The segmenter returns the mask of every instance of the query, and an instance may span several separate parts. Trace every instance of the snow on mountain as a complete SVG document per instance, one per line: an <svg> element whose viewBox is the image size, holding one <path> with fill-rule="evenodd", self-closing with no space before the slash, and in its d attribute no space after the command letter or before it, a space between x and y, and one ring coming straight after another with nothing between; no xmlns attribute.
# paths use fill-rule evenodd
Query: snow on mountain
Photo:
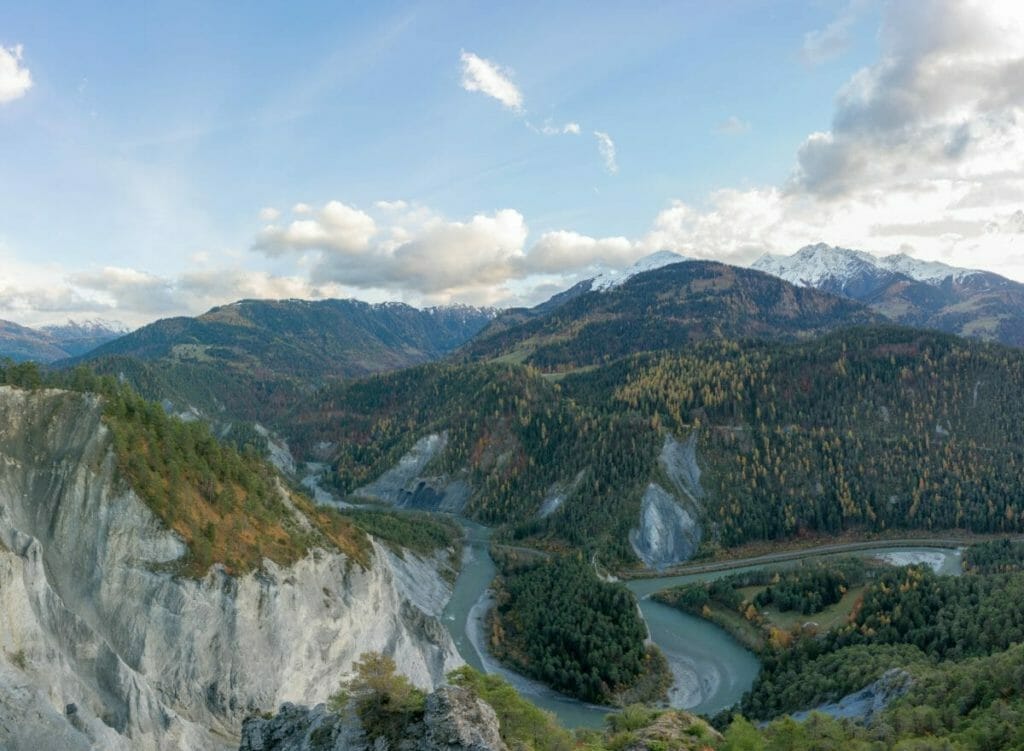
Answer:
<svg viewBox="0 0 1024 751"><path fill-rule="evenodd" d="M753 263L751 267L776 276L796 285L823 288L843 293L849 285L861 286L871 279L877 280L888 275L902 275L921 282L938 285L950 277L959 282L968 277L983 272L953 267L940 262L919 260L902 253L881 257L862 251L820 244L806 246L789 256L766 254Z"/></svg>
<svg viewBox="0 0 1024 751"><path fill-rule="evenodd" d="M54 324L41 327L42 330L59 340L69 340L105 336L109 335L113 337L122 335L131 331L131 328L118 321L111 321L100 319L91 319L79 321L70 319L64 324Z"/></svg>
<svg viewBox="0 0 1024 751"><path fill-rule="evenodd" d="M904 274L916 280L932 284L940 284L952 276L956 282L960 282L964 279L984 272L976 270L954 267L940 262L915 259L903 253L886 256L876 259L880 266L896 273Z"/></svg>
<svg viewBox="0 0 1024 751"><path fill-rule="evenodd" d="M625 270L604 270L591 280L591 290L603 291L614 288L619 286L635 275L675 263L692 260L686 257L671 251L664 250L655 252L640 259Z"/></svg>
<svg viewBox="0 0 1024 751"><path fill-rule="evenodd" d="M752 268L774 275L797 286L820 287L830 282L852 279L858 275L870 272L878 267L874 257L864 252L818 244L804 247L789 256L766 254L752 264Z"/></svg>

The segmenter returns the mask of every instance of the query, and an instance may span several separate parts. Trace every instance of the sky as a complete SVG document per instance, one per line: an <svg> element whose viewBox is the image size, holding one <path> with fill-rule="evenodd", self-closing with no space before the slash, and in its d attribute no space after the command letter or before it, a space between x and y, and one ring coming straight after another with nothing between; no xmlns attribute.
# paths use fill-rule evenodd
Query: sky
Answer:
<svg viewBox="0 0 1024 751"><path fill-rule="evenodd" d="M88 319L117 320L133 327L169 315L192 314L241 298L344 297L425 305L455 303L502 306L537 302L604 267L620 268L658 249L743 265L767 252L788 254L816 241L985 269L1024 281L1024 3L993 0L732 0L728 2L360 3L57 2L7 3L0 29L0 317L29 325Z"/></svg>

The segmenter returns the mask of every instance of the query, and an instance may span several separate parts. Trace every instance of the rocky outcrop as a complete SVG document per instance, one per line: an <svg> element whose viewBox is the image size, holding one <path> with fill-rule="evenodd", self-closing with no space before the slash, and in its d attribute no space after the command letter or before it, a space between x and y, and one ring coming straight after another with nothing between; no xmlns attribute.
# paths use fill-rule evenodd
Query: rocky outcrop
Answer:
<svg viewBox="0 0 1024 751"><path fill-rule="evenodd" d="M419 439L397 464L372 482L354 491L353 496L379 500L399 507L457 513L464 508L470 494L470 486L463 480L443 475L425 477L424 472L432 461L443 452L447 444L447 433L429 435Z"/></svg>
<svg viewBox="0 0 1024 751"><path fill-rule="evenodd" d="M646 489L641 502L640 526L630 532L630 542L635 552L647 567L657 569L689 559L695 554L700 541L700 526L696 519L680 506L676 499L658 484L650 483Z"/></svg>
<svg viewBox="0 0 1024 751"><path fill-rule="evenodd" d="M427 697L424 721L425 729L423 747L424 751L508 751L500 736L498 718L492 707L464 687L447 686L439 689Z"/></svg>
<svg viewBox="0 0 1024 751"><path fill-rule="evenodd" d="M239 751L361 751L369 749L355 716L344 717L340 714L329 710L322 704L312 708L285 703L280 708L277 714L272 716L248 718L243 724Z"/></svg>
<svg viewBox="0 0 1024 751"><path fill-rule="evenodd" d="M859 691L848 695L833 703L821 705L812 710L793 713L793 718L799 721L807 719L812 712L822 713L838 719L847 719L865 723L869 722L886 708L893 701L907 693L913 682L912 677L908 672L900 668L894 668L883 674L880 678Z"/></svg>
<svg viewBox="0 0 1024 751"><path fill-rule="evenodd" d="M498 719L492 707L465 687L445 686L427 696L423 720L410 723L396 751L509 751L500 736ZM320 705L311 709L285 703L277 715L270 717L252 717L244 723L239 751L372 751L378 747L365 738L354 712L349 708L340 713L333 712Z"/></svg>
<svg viewBox="0 0 1024 751"><path fill-rule="evenodd" d="M374 543L371 565L365 568L339 553L316 550L289 567L266 561L259 571L233 578L216 566L200 581L173 576L167 568L185 552L182 541L169 532L120 478L97 398L56 391L27 392L0 387L0 749L83 748L161 750L235 748L244 717L293 701L315 706L334 690L363 651L379 651L394 658L400 670L421 688L432 689L461 661L438 618L451 590L439 572L440 561L406 554L403 559Z"/></svg>
<svg viewBox="0 0 1024 751"><path fill-rule="evenodd" d="M676 711L669 711L661 714L645 727L636 730L620 741L619 747L626 751L659 751L670 748L674 751L701 751L718 746L723 740L722 735L701 719L689 713Z"/></svg>
<svg viewBox="0 0 1024 751"><path fill-rule="evenodd" d="M670 435L666 438L659 456L659 465L670 482L674 493L653 482L648 485L642 498L639 526L630 532L630 542L636 555L649 568L659 569L688 560L695 554L700 544L703 532L699 519L701 511L700 502L704 495L700 482L701 472L696 459L696 434L692 434L684 443Z"/></svg>

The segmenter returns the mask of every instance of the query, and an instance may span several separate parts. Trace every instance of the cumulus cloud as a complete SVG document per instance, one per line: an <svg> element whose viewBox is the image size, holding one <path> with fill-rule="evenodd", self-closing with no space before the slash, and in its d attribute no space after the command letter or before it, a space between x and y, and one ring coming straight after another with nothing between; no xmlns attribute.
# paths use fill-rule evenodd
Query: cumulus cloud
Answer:
<svg viewBox="0 0 1024 751"><path fill-rule="evenodd" d="M793 175L782 187L717 191L701 207L677 201L659 214L643 242L648 248L668 248L687 255L747 263L763 252L790 252L806 243L821 241L883 253L901 251L962 266L979 266L1024 279L1019 233L1014 218L1024 205L1024 5L973 0L926 0L908 3L894 1L884 7L880 59L856 72L838 93L830 129L809 134L798 150Z"/></svg>
<svg viewBox="0 0 1024 751"><path fill-rule="evenodd" d="M390 222L372 243L365 245L355 259L352 253L339 253L336 248L325 245L317 248L322 251L311 264L310 275L314 284L334 283L356 288L389 288L401 293L446 297L499 284L514 274L514 265L522 254L527 235L525 219L517 210L505 209L488 214L478 214L465 221L449 221L421 207L408 207L396 216L392 206ZM328 235L323 227L306 234L296 249L310 249L305 237Z"/></svg>
<svg viewBox="0 0 1024 751"><path fill-rule="evenodd" d="M512 82L509 72L497 64L470 52L462 52L460 58L462 69L461 85L466 91L482 93L499 101L506 107L517 112L522 110L523 98L519 88Z"/></svg>
<svg viewBox="0 0 1024 751"><path fill-rule="evenodd" d="M337 201L330 201L317 212L304 204L297 204L292 213L305 217L309 215L313 218L295 219L285 225L273 224L263 228L254 247L270 256L275 257L290 251L300 251L314 249L329 250L345 255L356 254L368 248L371 239L377 232L376 223L367 213Z"/></svg>
<svg viewBox="0 0 1024 751"><path fill-rule="evenodd" d="M532 300L534 285L573 283L590 269L628 265L647 252L645 243L623 237L594 238L572 231L545 232L533 244L528 243L529 231L524 215L513 209L503 209L488 213L480 213L463 220L450 220L423 206L391 201L380 201L374 204L376 233L358 253L339 252L335 245L316 245L310 239L330 237L329 228L321 226L322 211L300 235L286 233L280 228L273 233L275 256L280 257L294 251L313 254L304 260L311 285L336 285L349 289L385 291L389 297L422 302L471 301L483 303L522 302L523 295ZM253 248L266 253L268 232L264 229L256 238ZM517 291L511 291L509 285L517 285Z"/></svg>
<svg viewBox="0 0 1024 751"><path fill-rule="evenodd" d="M595 266L603 266L616 268L628 265L636 259L638 251L636 243L624 237L594 238L576 232L560 230L544 233L523 260L521 268L527 272L546 273L569 273Z"/></svg>
<svg viewBox="0 0 1024 751"><path fill-rule="evenodd" d="M273 222L280 218L281 213L278 209L271 207L266 207L260 210L259 215L260 219L265 222Z"/></svg>
<svg viewBox="0 0 1024 751"><path fill-rule="evenodd" d="M180 304L175 300L173 284L168 280L155 275L130 268L110 266L97 271L81 272L69 276L68 280L72 285L97 293L98 302L113 310L123 308L146 314L160 315L180 310Z"/></svg>
<svg viewBox="0 0 1024 751"><path fill-rule="evenodd" d="M12 101L25 95L32 86L33 82L30 71L23 63L23 45L16 45L9 48L0 45L0 104Z"/></svg>
<svg viewBox="0 0 1024 751"><path fill-rule="evenodd" d="M242 297L319 297L357 295L367 300L401 299L414 304L459 301L496 304L534 302L591 274L597 266L623 267L650 252L667 249L689 256L746 264L765 252L788 252L818 240L880 253L904 252L957 265L987 268L1024 280L1024 5L973 0L922 0L915 4L893 0L884 10L878 60L855 73L837 94L831 123L808 135L795 155L792 177L781 185L715 191L702 202L669 201L639 236L594 237L566 228L531 236L526 217L512 207L451 218L411 201L381 201L364 208L333 200L321 205L295 204L290 212L261 212L262 229L254 228L253 250L245 261L210 258L199 270L169 279L117 266L77 273L51 268L29 268L0 252L5 278L0 285L0 316L23 320L71 311L107 313L134 324L172 313L192 313ZM610 172L616 171L615 145L608 133L590 129ZM545 122L545 128L573 135L572 123ZM238 265L262 265L274 271L243 269Z"/></svg>
<svg viewBox="0 0 1024 751"><path fill-rule="evenodd" d="M799 150L793 188L832 198L894 181L921 183L924 188L936 180L960 180L1017 167L1024 163L1024 119L1020 116L1024 100L1024 5L963 0L923 0L917 3L893 2L888 6L881 34L883 52L878 62L857 72L838 94L831 130L810 135Z"/></svg>
<svg viewBox="0 0 1024 751"><path fill-rule="evenodd" d="M614 142L608 133L600 131L594 131L594 135L597 141L597 147L605 166L606 171L610 174L616 174L618 170L616 147Z"/></svg>
<svg viewBox="0 0 1024 751"><path fill-rule="evenodd" d="M402 205L393 209L378 205L377 233L365 239L358 263L351 263L324 243L312 268L313 282L390 291L441 301L448 299L501 300L518 295L521 302L587 275L596 266L622 267L645 254L666 248L688 256L746 264L765 252L787 253L819 240L880 253L905 252L962 266L989 268L1020 279L1024 273L1024 6L953 0L922 0L922 4L892 2L884 11L879 60L855 73L838 93L830 127L808 135L796 153L793 174L784 184L750 189L721 189L699 204L673 201L655 216L649 230L637 237L593 237L568 229L546 232L530 244L525 217L511 209L452 222L422 207ZM614 142L605 131L592 132L610 173L617 169ZM309 248L332 233L320 226L292 239L297 249Z"/></svg>

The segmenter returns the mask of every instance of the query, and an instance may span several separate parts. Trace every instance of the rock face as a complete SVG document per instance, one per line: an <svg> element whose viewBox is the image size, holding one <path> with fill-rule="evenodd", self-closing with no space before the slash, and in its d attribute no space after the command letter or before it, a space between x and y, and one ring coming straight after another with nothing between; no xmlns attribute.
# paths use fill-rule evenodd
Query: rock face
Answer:
<svg viewBox="0 0 1024 751"><path fill-rule="evenodd" d="M372 564L367 570L340 554L316 550L287 568L266 561L263 569L235 579L216 566L200 581L174 577L165 568L185 552L183 543L167 530L120 478L97 398L57 391L26 392L0 386L0 749L80 748L125 749L218 749L235 747L243 718L292 700L314 706L334 690L363 651L378 651L392 656L402 672L423 689L434 688L461 660L438 618L451 590L438 572L439 562L405 553L404 560L375 544Z"/></svg>
<svg viewBox="0 0 1024 751"><path fill-rule="evenodd" d="M695 554L702 538L702 528L699 521L700 503L704 493L700 483L701 472L696 459L696 434L681 442L668 435L659 456L659 464L672 484L675 495L656 483L649 483L642 498L639 526L630 532L630 542L637 556L650 568L658 569L688 560Z"/></svg>
<svg viewBox="0 0 1024 751"><path fill-rule="evenodd" d="M695 553L700 540L700 528L698 522L678 504L675 498L659 485L651 482L643 495L639 528L631 531L630 542L638 557L650 568L660 568L689 559Z"/></svg>
<svg viewBox="0 0 1024 751"><path fill-rule="evenodd" d="M410 725L399 748L403 751L509 751L499 735L499 721L492 707L464 687L445 686L428 695L423 720ZM341 714L328 711L322 704L312 709L284 703L277 715L268 718L254 717L244 721L240 751L371 751L376 747L364 738L357 718L350 709Z"/></svg>
<svg viewBox="0 0 1024 751"><path fill-rule="evenodd" d="M886 671L878 680L859 691L848 695L836 702L819 706L813 710L793 713L793 718L799 721L807 719L811 711L823 713L838 719L848 719L867 723L886 708L891 702L905 694L912 685L912 676L903 669L897 668Z"/></svg>
<svg viewBox="0 0 1024 751"><path fill-rule="evenodd" d="M409 452L402 457L396 465L371 483L356 490L353 495L383 501L400 507L457 513L463 509L470 494L470 488L464 481L443 476L423 476L424 471L433 459L443 452L447 444L447 434L431 434L418 440Z"/></svg>

